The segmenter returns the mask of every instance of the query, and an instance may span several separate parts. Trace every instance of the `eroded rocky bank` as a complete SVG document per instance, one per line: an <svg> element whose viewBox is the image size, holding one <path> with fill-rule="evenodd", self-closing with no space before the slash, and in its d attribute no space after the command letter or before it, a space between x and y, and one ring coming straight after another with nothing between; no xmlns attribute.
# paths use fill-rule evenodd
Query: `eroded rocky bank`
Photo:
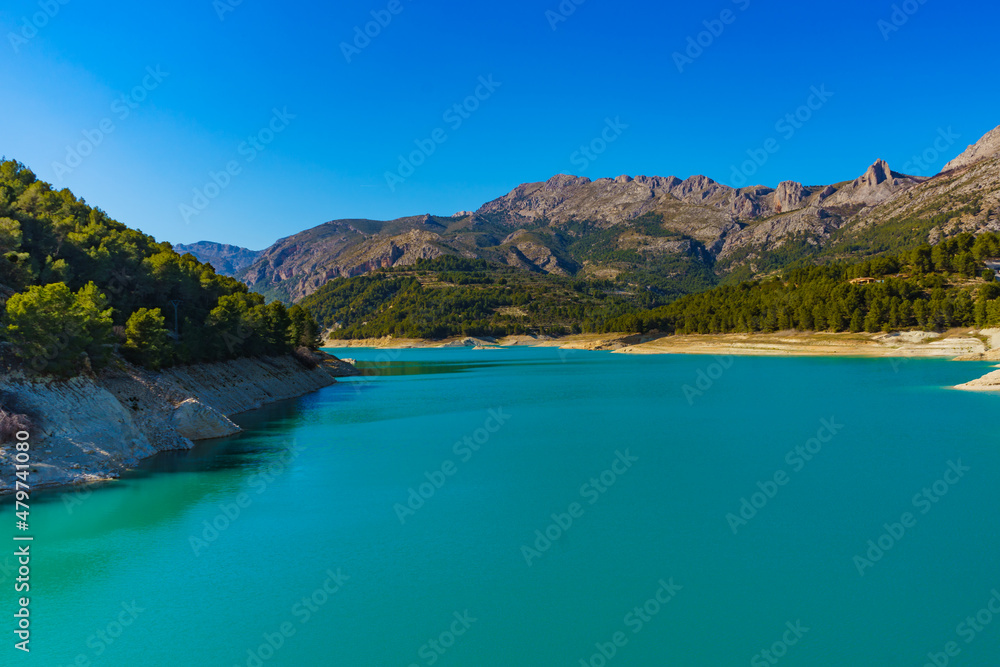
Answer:
<svg viewBox="0 0 1000 667"><path fill-rule="evenodd" d="M229 417L278 401L300 396L336 383L336 378L358 374L351 365L321 353L268 357L173 368L154 373L120 362L95 377L80 377L64 380L30 377L18 372L0 373L0 410L30 425L31 461L31 484L33 488L94 482L118 477L122 472L137 465L140 460L163 451L190 449L195 441L231 435L241 430ZM0 468L12 472L13 437L4 437L0 454ZM0 493L10 493L13 483L13 473L0 476Z"/></svg>

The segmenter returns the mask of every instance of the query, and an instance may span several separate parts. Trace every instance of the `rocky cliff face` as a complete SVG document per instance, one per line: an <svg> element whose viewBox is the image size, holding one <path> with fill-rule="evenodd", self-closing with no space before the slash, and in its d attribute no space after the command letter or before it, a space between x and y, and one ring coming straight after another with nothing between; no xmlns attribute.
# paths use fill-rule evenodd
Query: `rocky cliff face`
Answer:
<svg viewBox="0 0 1000 667"><path fill-rule="evenodd" d="M238 275L248 286L268 296L294 302L315 291L329 280L340 277L347 278L394 266L408 266L421 259L430 259L455 252L443 245L441 233L446 228L428 215L385 223L359 220L335 221L279 241L263 252L257 261Z"/></svg>
<svg viewBox="0 0 1000 667"><path fill-rule="evenodd" d="M304 363L292 356L240 360L170 369L156 374L123 363L95 378L78 377L67 381L31 378L15 373L1 378L7 410L26 417L31 424L32 487L92 482L113 478L143 459L163 451L189 449L195 440L229 436L241 430L228 417L273 402L299 396L336 383L334 378L357 373L352 368L325 354ZM7 441L0 453L0 466L9 469L11 452ZM13 482L10 475L0 478L0 493L12 491Z"/></svg>

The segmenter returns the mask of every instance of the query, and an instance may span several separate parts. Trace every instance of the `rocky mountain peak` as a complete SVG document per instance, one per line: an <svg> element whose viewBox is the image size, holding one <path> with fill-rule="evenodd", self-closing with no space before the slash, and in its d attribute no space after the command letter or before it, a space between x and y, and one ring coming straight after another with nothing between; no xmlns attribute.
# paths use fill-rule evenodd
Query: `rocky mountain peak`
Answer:
<svg viewBox="0 0 1000 667"><path fill-rule="evenodd" d="M801 183L790 181L781 182L775 192L775 209L778 213L796 210L804 206L804 202L810 193L805 189Z"/></svg>
<svg viewBox="0 0 1000 667"><path fill-rule="evenodd" d="M953 170L968 166L980 161L994 157L1000 157L1000 125L986 134L976 143L967 147L963 153L945 165L942 172Z"/></svg>
<svg viewBox="0 0 1000 667"><path fill-rule="evenodd" d="M883 158L876 161L856 183L872 188L888 180L892 179L893 175L888 163Z"/></svg>
<svg viewBox="0 0 1000 667"><path fill-rule="evenodd" d="M712 196L722 188L717 182L707 176L699 175L693 175L677 185L674 189L674 195L684 200L693 196L697 199L706 199Z"/></svg>
<svg viewBox="0 0 1000 667"><path fill-rule="evenodd" d="M851 183L832 194L825 202L831 205L861 205L870 206L884 202L901 190L917 184L928 179L906 175L892 171L887 162L880 158L860 177Z"/></svg>

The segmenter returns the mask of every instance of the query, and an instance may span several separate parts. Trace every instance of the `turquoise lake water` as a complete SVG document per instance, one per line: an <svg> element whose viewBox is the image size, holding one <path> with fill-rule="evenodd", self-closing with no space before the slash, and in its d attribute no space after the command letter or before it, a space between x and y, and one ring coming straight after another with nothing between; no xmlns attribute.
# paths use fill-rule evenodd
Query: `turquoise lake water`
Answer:
<svg viewBox="0 0 1000 667"><path fill-rule="evenodd" d="M365 363L379 375L348 380L323 391L236 418L246 433L153 459L140 472L88 492L35 494L32 506L32 654L13 650L14 575L0 557L6 624L2 664L69 665L537 666L622 665L1000 665L1000 596L1000 441L996 417L1000 397L945 389L990 371L989 364L920 360L645 357L546 349L377 351L337 351ZM2 520L13 526L13 506L6 502Z"/></svg>

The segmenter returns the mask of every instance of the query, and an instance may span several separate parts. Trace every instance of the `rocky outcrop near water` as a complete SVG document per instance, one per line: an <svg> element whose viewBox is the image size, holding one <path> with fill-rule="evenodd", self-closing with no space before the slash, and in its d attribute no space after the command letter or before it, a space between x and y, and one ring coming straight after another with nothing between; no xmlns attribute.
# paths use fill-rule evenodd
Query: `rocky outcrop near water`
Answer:
<svg viewBox="0 0 1000 667"><path fill-rule="evenodd" d="M33 488L84 483L115 478L147 457L163 451L191 449L194 441L229 436L241 430L229 417L281 400L297 397L334 384L337 378L359 374L354 367L328 355L301 351L294 355L248 359L173 368L155 374L121 361L96 377L78 377L68 380L32 377L14 371L0 376L0 421L14 428L29 425ZM9 433L3 439L0 467L11 471L11 438ZM0 493L10 492L14 483L10 474L0 478Z"/></svg>
<svg viewBox="0 0 1000 667"><path fill-rule="evenodd" d="M1000 371L994 371L978 379L956 386L955 389L971 391L1000 391Z"/></svg>

